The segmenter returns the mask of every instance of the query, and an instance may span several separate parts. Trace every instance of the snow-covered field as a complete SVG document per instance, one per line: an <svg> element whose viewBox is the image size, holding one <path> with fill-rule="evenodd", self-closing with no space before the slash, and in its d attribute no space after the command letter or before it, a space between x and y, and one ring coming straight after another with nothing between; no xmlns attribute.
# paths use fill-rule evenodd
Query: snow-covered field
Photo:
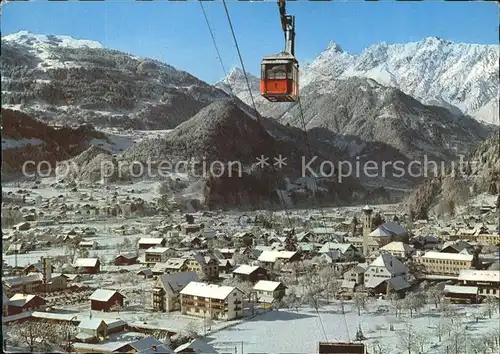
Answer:
<svg viewBox="0 0 500 354"><path fill-rule="evenodd" d="M319 310L319 316L314 309L303 309L297 312L293 310L281 310L268 312L255 318L211 334L207 338L211 344L222 353L234 352L234 347L243 348L243 353L302 353L307 354L317 352L319 341L343 341L354 340L357 329L361 326L369 352L373 353L375 344L380 344L384 354L399 354L408 353L400 339L404 334L409 315L405 315L403 319L396 318L389 302L378 299L376 304L372 304L370 313L362 312L360 318L353 306L346 305L345 320L338 306L328 306ZM444 335L440 344L437 336L436 325L440 317L439 310L430 307L413 316L410 322L414 328L414 334L420 333L426 335L430 342L425 345L425 353L432 354L441 353L446 340ZM492 319L481 319L477 324L473 314L479 313L482 307L478 305L455 306L460 315L460 321L468 326L467 335L474 337L499 328L499 318L497 313ZM375 313L376 308L381 309L379 314ZM394 331L390 331L390 325L394 325Z"/></svg>

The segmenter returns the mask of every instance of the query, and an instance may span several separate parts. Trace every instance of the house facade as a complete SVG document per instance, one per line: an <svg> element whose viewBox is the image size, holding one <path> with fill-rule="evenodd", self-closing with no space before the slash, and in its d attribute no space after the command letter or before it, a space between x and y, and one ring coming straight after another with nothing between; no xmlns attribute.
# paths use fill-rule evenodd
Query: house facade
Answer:
<svg viewBox="0 0 500 354"><path fill-rule="evenodd" d="M236 287L224 286L195 282L190 282L181 292L181 312L192 316L205 317L222 320L230 320L243 317L243 305L242 307L243 292Z"/></svg>
<svg viewBox="0 0 500 354"><path fill-rule="evenodd" d="M118 291L102 289L98 289L90 296L91 304L91 310L107 312L110 311L115 307L124 307L124 296L120 293Z"/></svg>
<svg viewBox="0 0 500 354"><path fill-rule="evenodd" d="M214 257L210 256L204 256L200 254L195 255L187 258L187 270L189 271L196 272L201 280L214 280L219 278L219 264L218 260Z"/></svg>
<svg viewBox="0 0 500 354"><path fill-rule="evenodd" d="M428 274L447 276L458 276L461 270L472 269L472 265L474 256L467 254L446 253L442 252L429 251L422 255L415 257L414 261L422 266L424 272Z"/></svg>
<svg viewBox="0 0 500 354"><path fill-rule="evenodd" d="M280 300L286 295L286 291L287 287L283 283L279 282L263 280L260 280L254 285L253 289L256 295L259 302L271 302L275 300Z"/></svg>
<svg viewBox="0 0 500 354"><path fill-rule="evenodd" d="M188 284L192 281L198 282L199 280L197 273L193 272L179 272L181 273L166 274L159 276L152 291L152 296L153 310L158 311L167 312L176 311L181 309L180 302L180 291Z"/></svg>

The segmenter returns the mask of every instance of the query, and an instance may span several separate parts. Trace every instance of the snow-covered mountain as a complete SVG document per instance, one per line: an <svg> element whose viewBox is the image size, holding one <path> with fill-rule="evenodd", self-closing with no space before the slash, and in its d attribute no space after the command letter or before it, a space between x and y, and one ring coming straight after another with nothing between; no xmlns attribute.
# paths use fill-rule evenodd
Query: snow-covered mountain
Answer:
<svg viewBox="0 0 500 354"><path fill-rule="evenodd" d="M498 96L500 92L499 70L500 48L496 45L487 45L456 43L435 37L429 37L417 42L398 44L377 43L371 46L358 55L348 54L334 41L320 55L302 69L300 83L302 89L312 83L326 83L332 80L356 76L374 79L380 84L397 88L426 104L443 106L456 113L471 115L478 120L499 125L498 106ZM244 94L239 92L240 85L235 84L237 96L248 103ZM283 110L279 108L273 113L281 115ZM258 88L253 96L258 95Z"/></svg>
<svg viewBox="0 0 500 354"><path fill-rule="evenodd" d="M56 123L73 124L89 123L100 127L132 127L142 129L171 129L194 115L202 108L219 99L227 97L226 93L183 71L161 62L145 58L141 58L114 50L107 49L97 42L74 39L68 36L40 35L23 31L2 37L2 107L23 111L35 118L46 119Z"/></svg>

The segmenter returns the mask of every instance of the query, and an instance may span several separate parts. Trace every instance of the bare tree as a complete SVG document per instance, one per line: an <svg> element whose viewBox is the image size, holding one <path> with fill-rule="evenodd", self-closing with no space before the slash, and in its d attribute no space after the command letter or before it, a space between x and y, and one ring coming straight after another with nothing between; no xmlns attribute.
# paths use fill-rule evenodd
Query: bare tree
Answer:
<svg viewBox="0 0 500 354"><path fill-rule="evenodd" d="M38 351L42 351L46 348L50 338L53 336L53 330L52 326L46 323L30 321L26 321L21 323L16 323L8 327L11 337L17 337L20 343L21 344L27 346L31 352Z"/></svg>
<svg viewBox="0 0 500 354"><path fill-rule="evenodd" d="M428 289L426 293L427 300L429 303L433 303L435 306L435 308L438 308L439 303L440 304L443 294L443 292L436 287L432 287Z"/></svg>
<svg viewBox="0 0 500 354"><path fill-rule="evenodd" d="M424 306L423 297L417 295L413 293L408 293L404 299L404 307L410 311L410 317L413 317L413 312L417 311Z"/></svg>
<svg viewBox="0 0 500 354"><path fill-rule="evenodd" d="M290 289L283 299L282 300L282 306L286 308L290 308L295 310L297 313L300 305L300 299L297 295L295 291L296 290Z"/></svg>
<svg viewBox="0 0 500 354"><path fill-rule="evenodd" d="M327 300L328 301L336 295L340 288L337 278L337 274L331 266L327 266L319 270L318 275L319 279L322 281L324 289L324 294Z"/></svg>
<svg viewBox="0 0 500 354"><path fill-rule="evenodd" d="M491 296L488 296L485 300L485 306L484 311L487 316L491 319L494 314L498 311L499 307L499 299Z"/></svg>
<svg viewBox="0 0 500 354"><path fill-rule="evenodd" d="M409 320L404 323L404 328L401 332L400 338L401 344L403 348L404 349L408 351L408 354L412 354L413 351L418 350L417 345L418 347L415 332L416 332L414 327Z"/></svg>
<svg viewBox="0 0 500 354"><path fill-rule="evenodd" d="M368 298L367 294L363 292L356 292L353 297L354 303L356 307L358 312L358 316L361 316L361 309L366 310L367 306Z"/></svg>

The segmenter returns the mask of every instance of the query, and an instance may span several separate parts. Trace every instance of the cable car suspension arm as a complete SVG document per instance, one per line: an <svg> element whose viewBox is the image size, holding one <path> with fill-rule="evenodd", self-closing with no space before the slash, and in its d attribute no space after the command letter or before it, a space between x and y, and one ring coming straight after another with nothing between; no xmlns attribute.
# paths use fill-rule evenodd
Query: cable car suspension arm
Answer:
<svg viewBox="0 0 500 354"><path fill-rule="evenodd" d="M286 14L286 0L277 0L280 14L281 22L285 37L285 52L289 53L294 56L295 24L295 16Z"/></svg>

